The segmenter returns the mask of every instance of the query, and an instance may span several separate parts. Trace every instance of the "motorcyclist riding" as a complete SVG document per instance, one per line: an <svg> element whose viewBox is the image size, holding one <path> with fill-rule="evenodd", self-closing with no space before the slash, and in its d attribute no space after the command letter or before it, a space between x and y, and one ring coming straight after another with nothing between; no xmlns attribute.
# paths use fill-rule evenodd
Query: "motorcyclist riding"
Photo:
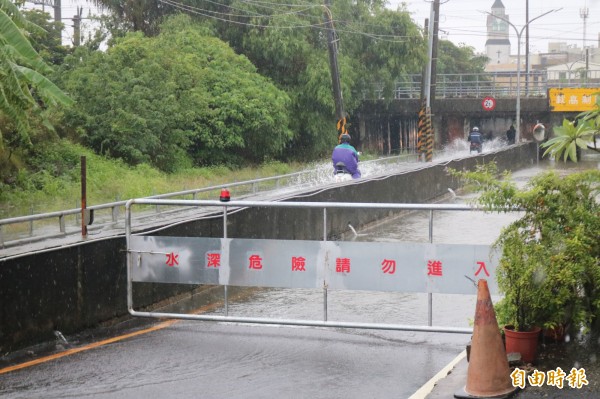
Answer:
<svg viewBox="0 0 600 399"><path fill-rule="evenodd" d="M334 170L334 175L345 173L350 174L354 180L361 177L361 173L358 168L359 156L355 148L350 144L351 138L349 134L345 133L340 136L340 144L335 147L332 153L332 159Z"/></svg>
<svg viewBox="0 0 600 399"><path fill-rule="evenodd" d="M475 151L479 153L483 152L482 151L482 143L483 139L482 135L479 131L479 128L475 126L470 133L468 137L468 141L470 142L470 152Z"/></svg>

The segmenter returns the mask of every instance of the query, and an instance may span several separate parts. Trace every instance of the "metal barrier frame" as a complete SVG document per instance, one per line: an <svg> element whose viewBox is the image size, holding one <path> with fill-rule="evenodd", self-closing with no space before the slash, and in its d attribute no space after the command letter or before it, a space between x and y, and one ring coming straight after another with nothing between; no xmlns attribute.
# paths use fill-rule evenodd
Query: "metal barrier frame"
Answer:
<svg viewBox="0 0 600 399"><path fill-rule="evenodd" d="M134 264L133 253L130 249L130 243L133 233L131 213L133 204L156 205L204 207L218 207L223 209L223 238L227 238L227 215L230 208L240 209L252 207L301 208L318 208L323 210L323 241L327 241L327 208L373 209L407 211L429 211L429 243L433 242L433 211L485 211L485 208L459 204L404 204L382 203L342 203L320 202L282 202L236 201L227 202L198 200L163 200L147 199L134 199L127 201L126 206L127 275L127 304L129 313L136 317L162 318L222 322L248 323L278 325L344 328L409 331L472 334L473 328L444 327L432 325L432 293L428 294L428 326L374 323L339 322L327 320L327 287L323 287L323 320L274 319L270 318L236 317L228 315L227 285L224 285L224 308L225 316L136 311L134 307L133 300L133 291L132 268Z"/></svg>

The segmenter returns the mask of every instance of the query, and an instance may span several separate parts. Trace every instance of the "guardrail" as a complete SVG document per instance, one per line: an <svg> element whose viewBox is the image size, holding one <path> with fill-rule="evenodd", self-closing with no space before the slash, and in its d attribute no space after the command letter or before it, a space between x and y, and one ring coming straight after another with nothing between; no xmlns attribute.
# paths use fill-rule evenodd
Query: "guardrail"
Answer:
<svg viewBox="0 0 600 399"><path fill-rule="evenodd" d="M65 237L69 235L81 234L81 207L66 210L0 219L0 248L4 248L21 245L46 239ZM225 188L230 190L231 195L237 198L280 189L287 187L305 187L334 181L330 178L332 169L328 163L317 168L276 176L223 184L150 196L145 198L152 199L211 199L218 198L220 190ZM93 222L88 228L88 234L92 235L95 231L108 227L125 229L124 211L127 200L123 200L85 207L93 216ZM416 154L405 154L361 162L361 169L401 162L414 162L418 159ZM154 217L160 214L164 215L175 211L162 206L157 205L151 210L147 209L141 214L135 216L139 219Z"/></svg>
<svg viewBox="0 0 600 399"><path fill-rule="evenodd" d="M517 74L515 70L510 72L495 72L472 74L438 74L436 78L435 93L435 98L480 98L484 96L491 96L499 98L506 97L514 98L517 94ZM520 96L525 97L546 97L548 88L588 87L600 87L600 70L578 71L536 71L527 73L521 72ZM421 83L421 75L405 75L401 80L397 80L393 98L398 100L405 99L420 99ZM376 85L374 92L376 99L382 99L384 95L380 85Z"/></svg>

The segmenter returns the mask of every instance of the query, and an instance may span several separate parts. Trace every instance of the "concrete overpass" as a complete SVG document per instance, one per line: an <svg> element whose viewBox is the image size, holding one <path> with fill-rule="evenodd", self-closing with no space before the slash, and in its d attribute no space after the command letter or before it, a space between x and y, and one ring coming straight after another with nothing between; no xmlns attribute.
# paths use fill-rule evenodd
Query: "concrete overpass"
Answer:
<svg viewBox="0 0 600 399"><path fill-rule="evenodd" d="M359 123L360 148L386 155L413 150L416 146L418 114L420 109L420 101L416 99L400 99L387 103L381 100L365 102L357 116ZM454 98L450 99L436 99L432 104L432 121L435 134L435 148L440 149L455 140L465 140L471 127L478 126L485 135L490 135L494 138L506 138L505 132L514 120L515 114L515 99L501 98L496 100L496 108L492 111L485 111L482 107L482 98ZM550 133L553 126L561 125L564 117L572 118L579 113L552 113L546 98L532 97L521 99L521 139L528 141L533 141L532 131L537 122L542 122Z"/></svg>
<svg viewBox="0 0 600 399"><path fill-rule="evenodd" d="M510 73L487 74L439 75L435 97L431 103L432 121L435 134L434 147L440 149L457 139L466 139L471 127L478 126L483 133L493 138L506 139L506 131L516 118L516 78ZM360 148L381 154L391 154L414 151L416 147L418 114L421 107L420 96L420 76L411 76L404 81L397 83L396 91L388 98L380 91L366 98L356 115L351 115L351 134L358 135ZM561 125L564 118L572 119L582 111L578 110L567 112L554 110L550 94L557 90L588 89L600 91L600 71L587 71L592 78L565 82L536 72L522 76L522 87L520 91L521 139L525 141L533 141L532 130L538 121L545 125L548 136L552 136L552 127ZM492 110L484 108L483 99L492 97L496 105Z"/></svg>

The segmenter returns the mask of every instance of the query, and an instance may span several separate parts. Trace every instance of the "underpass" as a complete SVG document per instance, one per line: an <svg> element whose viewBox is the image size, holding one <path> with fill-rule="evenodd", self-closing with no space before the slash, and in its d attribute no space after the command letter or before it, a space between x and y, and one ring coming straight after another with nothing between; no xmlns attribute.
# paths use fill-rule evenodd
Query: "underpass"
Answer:
<svg viewBox="0 0 600 399"><path fill-rule="evenodd" d="M331 387L341 389L341 393L347 397L362 397L353 395L367 391L371 392L381 385L381 393L376 393L374 397L403 397L403 392L415 392L419 385L424 383L461 351L465 344L466 335L442 334L430 346L431 334L418 331L373 331L353 328L343 329L336 328L324 330L320 327L303 328L299 327L287 329L281 339L272 338L272 332L276 330L277 334L285 330L278 327L269 327L253 324L246 326L236 326L236 330L243 330L242 334L227 333L220 327L231 325L226 322L216 324L212 323L200 323L183 320L169 326L167 335L157 338L162 342L174 342L174 346L186 352L175 356L188 359L193 370L202 369L204 374L193 372L183 373L183 376L169 374L160 365L156 367L158 375L153 376L152 370L154 362L149 360L146 355L138 354L136 347L128 347L132 343L141 342L142 347L156 353L158 363L162 359L171 359L167 349L172 345L165 345L167 351L163 352L152 338L150 347L143 344L147 339L138 334L127 340L127 347L119 341L111 342L110 348L119 347L118 351L111 353L109 357L117 356L115 360L104 359L97 367L93 363L99 354L83 355L81 351L73 355L78 358L91 356L92 364L74 364L62 357L58 362L66 364L66 370L59 370L47 365L56 361L45 362L34 368L6 373L0 377L0 381L9 381L8 385L2 386L3 393L9 386L11 397L34 397L41 392L40 385L46 387L45 393L56 392L56 397L81 397L83 392L74 387L75 383L82 385L84 390L93 392L92 397L117 397L122 394L128 397L135 397L148 394L149 386L154 386L157 392L167 392L177 386L182 397L192 397L190 392L206 389L210 392L218 392L212 397L220 397L226 394L234 397L255 384L246 383L246 379L250 380L258 374L266 374L265 379L258 375L257 382L273 387L273 395L280 390L300 393L297 397L332 397ZM118 309L125 307L124 282L120 267L116 269L117 279L110 269L111 263L120 258L124 248L115 253L107 243L81 251L83 247L93 244L84 242L82 247L72 247L80 262L74 264L75 282L80 281L85 284L75 292L76 297L70 300L70 288L66 287L54 297L59 301L42 304L45 308L40 310L40 304L21 294L11 298L9 294L17 292L19 287L9 286L7 276L11 277L9 265L15 269L31 273L32 267L38 260L38 270L44 270L44 265L51 264L56 267L51 261L54 257L53 251L63 251L54 259L64 259L60 269L72 269L63 249L45 252L39 255L32 255L35 261L27 261L28 255L4 261L0 281L3 285L2 290L21 313L4 307L2 326L6 326L3 320L16 321L24 327L35 321L41 324L29 327L30 331L41 333L45 330L56 331L63 331L68 338L67 342L73 342L70 338L80 327L70 326L71 330L58 327L63 317L67 322L70 317L76 322L78 317L90 317L88 324L97 324L92 318L110 313L117 314L110 304L116 304ZM321 188L301 195L302 200L309 198L314 201L324 198L335 203L336 196L347 199L349 191L357 199L369 199L371 203L388 202L390 198L399 202L418 203L417 197L421 196L426 201L447 193L449 187L455 187L456 182L438 181L436 176L442 175L446 167L472 167L484 160L483 156L474 156L457 163L447 162L430 166L419 165L419 171L401 173L401 177L397 176L380 176L357 184L337 185L333 187ZM297 229L286 230L281 227L298 224L298 217L285 212L268 218L265 213L250 214L246 211L236 213L232 219L233 224L238 227L228 230L232 237L247 237L253 235L260 239L269 237L303 239L322 239L314 237L322 236L324 229L327 236L335 239L347 233L349 220L358 233L382 216L365 212L358 215L354 212L343 212L336 216L332 217L326 229L321 228L317 234L308 232L309 228L314 231L313 223L301 223L308 225ZM357 292L347 295L337 293L328 294L329 300L330 318L346 317L368 321L369 316L375 315L375 322L379 323L384 316L392 318L391 323L402 323L415 315L416 303L427 303L427 299L415 297L409 300L405 293L388 293L391 297L374 295L362 300L366 315L357 316L357 307L349 306L352 298L362 297ZM105 370L101 365L127 364L129 360L132 365L123 367L129 369L141 369L148 372L149 378L158 382L153 383L145 379L137 382L133 382L124 377L110 376L94 385L92 381L98 379L98 373L104 376ZM182 339L172 336L180 327L171 330L173 325L184 326L198 332L226 337L231 336L238 337L247 334L251 343L248 348L244 342L225 341L222 347L210 340L192 342L192 337L184 335ZM189 227L185 223L173 225L161 231L161 235L165 233L174 236L180 236L182 232L189 236L200 233L212 236L222 236L223 232L222 223L213 223L207 227ZM301 304L300 309L305 310L306 298L316 293L306 294L297 301L291 301L289 294L280 294L285 304L275 308L271 305L263 304L262 311L270 314L290 310L292 302ZM149 303L154 303L174 292L153 287L142 287L141 303L144 307ZM217 349L231 348L234 353L213 354L213 359L221 356L232 361L225 367L214 366L214 362L205 363L201 353L210 353ZM374 311L380 302L385 304L404 303L411 304L408 314L400 315L394 307L381 307L387 315L379 315ZM50 375L45 377L34 370L30 377L34 383L23 386L11 377L20 373L28 373L39 367ZM298 381L298 377L291 377L291 370L296 368L290 359L301 359L299 367L304 374L308 373L304 384ZM180 363L176 360L165 360L167 369L181 370L188 367L185 361ZM465 327L465 319L471 315L474 307L464 304L457 307L466 313L462 317L462 328L468 328L468 320ZM379 384L381 378L394 381L406 380L408 387ZM411 177L422 183L426 181L431 191L428 192L406 181ZM69 387L67 391L52 390L54 378L65 383ZM223 380L227 367L239 372L238 378ZM437 318L435 314L450 315L456 312L456 307L449 309L434 310L434 323ZM247 395L236 397L265 397L265 392L259 389L256 394L245 392ZM262 232L250 232L259 225L264 228L268 223L275 224ZM504 154L493 153L484 155L491 159L501 159ZM519 164L512 158L504 162L514 168ZM323 365L316 368L317 375L310 374L310 365ZM245 371L249 364L257 366L257 372ZM228 306L230 314L237 310L237 306L232 303ZM288 381L284 384L266 383L267 380ZM362 369L366 380L360 380L357 372ZM271 351L270 341L274 341L274 347L278 349L275 354ZM319 314L322 310L322 303L317 302L316 308ZM523 164L531 164L531 157L523 159ZM325 345L315 337L322 333ZM377 377L363 371L368 369L377 373ZM68 377L57 378L63 374L74 375L72 380ZM30 322L31 314L42 316ZM253 359L252 353L267 354ZM204 371L213 367L217 367L215 373ZM286 199L298 202L298 195ZM88 284L101 284L92 290ZM330 370L329 376L322 376L324 370ZM453 302L445 299L439 304L447 304ZM176 293L185 295L190 290L184 290ZM313 390L323 392L323 395L313 394ZM235 221L235 217L241 217L244 212L249 214ZM320 289L316 296L322 298L323 293ZM245 300L244 304L261 302ZM192 358L197 358L195 362L185 355L189 353ZM244 359L250 359L248 363L241 361L238 356ZM241 363L240 370L236 369L236 362ZM318 358L322 354L329 355L324 359ZM37 313L27 313L32 309L37 309ZM427 310L421 316L427 320ZM22 396L18 396L20 391L28 393ZM311 219L320 221L320 215ZM357 388L356 384L370 388ZM160 334L157 330L148 335ZM46 319L55 324L47 325ZM292 317L294 313L287 313L287 317ZM106 347L102 347L101 351L109 351ZM212 311L218 315L222 310ZM140 373L134 372L134 376L139 377ZM23 337L13 333L12 337ZM261 336L270 337L262 341ZM61 293L67 298L60 299ZM414 188L411 192L405 192L410 188ZM119 366L117 371L125 371ZM266 371L272 367L274 372ZM121 385L113 380L122 381ZM89 280L93 277L99 277L95 280ZM419 373L418 378L412 373ZM61 280L53 280L55 284ZM360 348L352 348L355 344ZM370 358L368 353L376 357ZM396 363L391 363L392 357ZM12 331L3 327L7 332ZM105 263L98 263L99 259ZM95 292L97 296L89 294ZM102 276L101 271L107 274ZM434 299L434 308L437 303Z"/></svg>

